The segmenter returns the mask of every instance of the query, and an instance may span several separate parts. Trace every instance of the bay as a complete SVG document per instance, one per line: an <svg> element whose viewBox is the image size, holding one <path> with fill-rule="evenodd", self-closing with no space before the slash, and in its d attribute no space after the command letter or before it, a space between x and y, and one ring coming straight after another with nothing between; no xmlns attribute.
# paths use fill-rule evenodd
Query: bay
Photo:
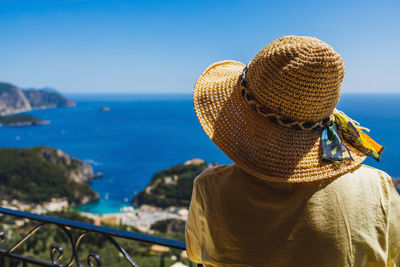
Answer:
<svg viewBox="0 0 400 267"><path fill-rule="evenodd" d="M201 128L193 109L191 95L66 95L77 102L77 107L42 110L36 110L29 113L42 119L51 121L51 125L44 125L24 127L0 127L0 147L27 147L43 145L58 148L73 156L91 164L95 172L103 172L103 177L94 180L90 186L101 195L99 202L80 207L82 211L97 213L118 212L121 207L128 205L136 193L140 192L150 180L154 173L193 158L201 158L209 162L217 162L221 164L231 163L230 159L226 156L210 141ZM394 177L400 176L400 141L398 137L400 126L400 94L376 94L372 95L344 94L337 107L367 128L371 129L370 136L386 147L381 162L378 163L371 159L366 159L365 164L382 169ZM110 107L108 112L101 111L101 107Z"/></svg>

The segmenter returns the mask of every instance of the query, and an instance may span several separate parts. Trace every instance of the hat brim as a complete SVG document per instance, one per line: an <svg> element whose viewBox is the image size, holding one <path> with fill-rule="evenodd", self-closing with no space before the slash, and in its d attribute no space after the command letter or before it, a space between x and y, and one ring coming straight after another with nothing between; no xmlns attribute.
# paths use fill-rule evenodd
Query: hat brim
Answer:
<svg viewBox="0 0 400 267"><path fill-rule="evenodd" d="M245 66L242 62L231 61L224 61L213 64L202 73L195 86L193 97L194 108L198 118L204 130L211 140L232 160L242 169L255 176L269 181L294 183L318 181L337 177L357 167L365 160L366 156L350 145L344 142L349 147L353 160L346 160L339 164L330 163L322 160L321 155L321 131L302 131L282 126L274 123L257 113L242 99L240 86L238 78Z"/></svg>

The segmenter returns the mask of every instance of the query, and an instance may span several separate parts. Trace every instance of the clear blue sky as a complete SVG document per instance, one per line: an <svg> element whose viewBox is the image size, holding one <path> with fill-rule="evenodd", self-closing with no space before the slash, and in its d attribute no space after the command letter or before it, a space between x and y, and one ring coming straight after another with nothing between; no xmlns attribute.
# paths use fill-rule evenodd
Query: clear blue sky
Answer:
<svg viewBox="0 0 400 267"><path fill-rule="evenodd" d="M400 92L400 1L295 1L267 0L261 1L239 0L220 1L216 0L188 1L108 1L98 0L90 1L68 0L0 0L0 81L10 82L22 87L34 87L51 86L65 93L191 93L196 79L206 67L216 61L232 59L247 63L261 49L270 42L284 35L301 35L314 36L330 44L344 59L346 70L343 92L375 93L384 92Z"/></svg>

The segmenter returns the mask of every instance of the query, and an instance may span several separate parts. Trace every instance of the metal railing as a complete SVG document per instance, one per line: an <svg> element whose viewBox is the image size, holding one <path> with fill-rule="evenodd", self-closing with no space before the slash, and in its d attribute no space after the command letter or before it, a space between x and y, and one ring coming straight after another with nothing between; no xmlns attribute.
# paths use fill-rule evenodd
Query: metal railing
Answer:
<svg viewBox="0 0 400 267"><path fill-rule="evenodd" d="M0 267L6 267L6 258L15 260L21 262L23 267L28 266L31 264L41 266L61 267L74 265L79 267L84 266L80 259L78 248L83 238L90 233L95 233L103 236L106 240L110 241L113 245L126 260L127 264L123 266L139 266L120 244L114 238L121 238L127 240L137 241L151 244L155 244L180 250L186 250L185 242L154 236L132 232L104 226L97 226L92 224L65 219L30 213L17 210L13 210L0 207L0 214L10 216L37 221L38 225L34 226L31 230L10 247L6 249L0 248ZM15 253L16 249L20 248L26 241L45 225L54 225L64 232L68 239L72 249L71 257L66 263L62 264L57 261L64 255L64 249L59 246L52 246L50 249L50 262L46 262L32 257L28 257ZM100 256L94 253L90 253L86 258L88 266L102 266L102 262ZM1 225L0 224L0 242L6 238L5 234L1 231ZM73 229L79 233L71 231ZM200 263L196 266L202 266Z"/></svg>

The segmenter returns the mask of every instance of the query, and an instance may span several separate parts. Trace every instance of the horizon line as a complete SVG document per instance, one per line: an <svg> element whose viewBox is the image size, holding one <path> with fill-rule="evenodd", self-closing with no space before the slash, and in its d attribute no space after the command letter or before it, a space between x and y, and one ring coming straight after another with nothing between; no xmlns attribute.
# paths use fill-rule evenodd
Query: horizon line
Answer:
<svg viewBox="0 0 400 267"><path fill-rule="evenodd" d="M92 95L99 94L110 94L108 95L114 94L123 95L121 94L138 95L179 95L187 95L192 93L171 92L166 93L164 92L151 92L147 93L141 92L66 92L58 91L59 93L64 94L94 94Z"/></svg>
<svg viewBox="0 0 400 267"><path fill-rule="evenodd" d="M61 94L66 95L119 95L192 95L193 93L172 92L146 92L148 93L140 92L67 92L57 91ZM373 94L400 94L400 90L399 92L343 92L340 94L359 94L361 95L366 94L364 95Z"/></svg>

